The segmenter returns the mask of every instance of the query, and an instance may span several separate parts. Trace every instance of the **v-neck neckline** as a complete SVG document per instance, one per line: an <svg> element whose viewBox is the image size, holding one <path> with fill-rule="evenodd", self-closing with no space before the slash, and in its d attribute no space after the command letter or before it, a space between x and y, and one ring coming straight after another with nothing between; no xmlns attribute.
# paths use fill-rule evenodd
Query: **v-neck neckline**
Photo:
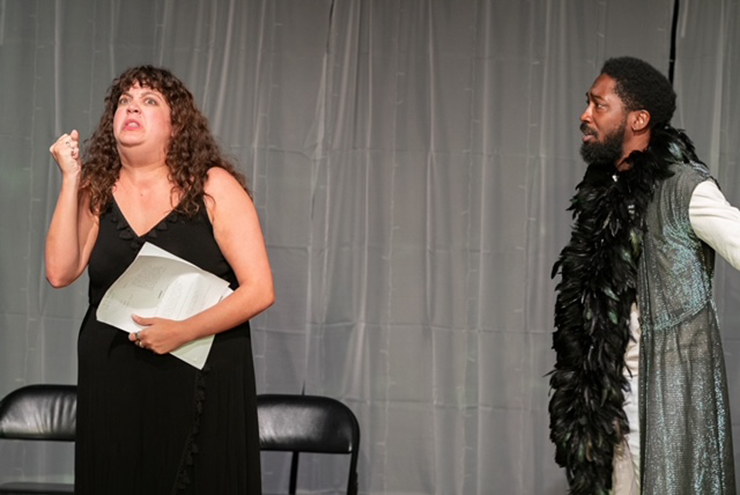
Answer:
<svg viewBox="0 0 740 495"><path fill-rule="evenodd" d="M126 226L137 239L141 239L147 236L160 225L168 219L172 214L176 212L177 207L173 208L169 211L160 219L155 223L144 233L140 234L136 231L128 220L125 214L118 203L114 195L112 195L113 203L116 209L118 214L125 224Z"/></svg>

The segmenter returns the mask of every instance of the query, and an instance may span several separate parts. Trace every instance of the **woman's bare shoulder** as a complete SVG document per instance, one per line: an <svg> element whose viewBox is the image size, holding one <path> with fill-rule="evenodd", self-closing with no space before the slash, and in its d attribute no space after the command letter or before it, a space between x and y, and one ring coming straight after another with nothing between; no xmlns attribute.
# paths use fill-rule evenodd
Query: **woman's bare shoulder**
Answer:
<svg viewBox="0 0 740 495"><path fill-rule="evenodd" d="M246 192L237 179L228 171L220 167L213 167L208 170L207 176L207 180L204 186L204 192L209 195L214 196L221 194L232 194L240 191L246 194Z"/></svg>

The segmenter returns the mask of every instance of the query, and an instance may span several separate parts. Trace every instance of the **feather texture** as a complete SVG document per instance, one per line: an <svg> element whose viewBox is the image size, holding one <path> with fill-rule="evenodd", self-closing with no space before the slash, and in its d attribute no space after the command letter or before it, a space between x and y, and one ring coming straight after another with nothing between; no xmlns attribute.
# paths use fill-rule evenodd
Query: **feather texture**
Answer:
<svg viewBox="0 0 740 495"><path fill-rule="evenodd" d="M608 494L611 489L614 451L630 428L623 409L624 393L629 387L624 371L624 357L630 337L630 308L636 300L637 272L645 226L644 217L656 189L664 179L672 175L669 169L672 164L697 160L691 142L683 132L667 126L654 132L648 150L632 152L627 161L632 165L628 170L617 172L613 164L594 163L589 165L570 205L574 222L570 241L563 249L553 268L553 277L560 273L561 279L556 288L555 325L553 348L556 352L556 364L550 375L550 437L556 447L556 463L565 468L571 495Z"/></svg>

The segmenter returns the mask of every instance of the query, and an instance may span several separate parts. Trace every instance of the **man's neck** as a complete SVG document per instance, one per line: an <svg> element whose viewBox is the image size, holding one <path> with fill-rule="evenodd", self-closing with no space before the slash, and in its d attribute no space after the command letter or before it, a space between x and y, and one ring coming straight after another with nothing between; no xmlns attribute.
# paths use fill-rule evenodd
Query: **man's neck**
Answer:
<svg viewBox="0 0 740 495"><path fill-rule="evenodd" d="M632 165L627 160L630 155L633 151L645 151L648 147L650 143L651 134L648 128L646 130L637 133L629 132L627 136L625 136L625 141L623 147L623 154L619 161L615 164L618 171L628 170Z"/></svg>

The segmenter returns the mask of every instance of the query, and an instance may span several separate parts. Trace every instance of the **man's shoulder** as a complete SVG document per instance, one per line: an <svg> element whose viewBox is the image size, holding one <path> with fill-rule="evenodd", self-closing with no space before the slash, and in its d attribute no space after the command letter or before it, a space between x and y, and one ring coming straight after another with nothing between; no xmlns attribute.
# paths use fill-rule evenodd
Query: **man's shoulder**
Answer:
<svg viewBox="0 0 740 495"><path fill-rule="evenodd" d="M699 183L713 178L712 177L706 165L700 162L682 162L670 165L669 169L672 174L666 181L666 183L676 182L674 183L693 182Z"/></svg>
<svg viewBox="0 0 740 495"><path fill-rule="evenodd" d="M711 177L711 175L707 167L704 163L692 161L683 162L677 163L671 165L671 170L675 170L677 174L678 173L686 174L691 175L697 175L705 179Z"/></svg>
<svg viewBox="0 0 740 495"><path fill-rule="evenodd" d="M659 188L662 195L668 195L672 196L674 200L684 199L688 202L694 190L699 184L708 180L714 180L706 166L702 163L698 162L682 162L673 164L669 168L672 175L663 181Z"/></svg>

